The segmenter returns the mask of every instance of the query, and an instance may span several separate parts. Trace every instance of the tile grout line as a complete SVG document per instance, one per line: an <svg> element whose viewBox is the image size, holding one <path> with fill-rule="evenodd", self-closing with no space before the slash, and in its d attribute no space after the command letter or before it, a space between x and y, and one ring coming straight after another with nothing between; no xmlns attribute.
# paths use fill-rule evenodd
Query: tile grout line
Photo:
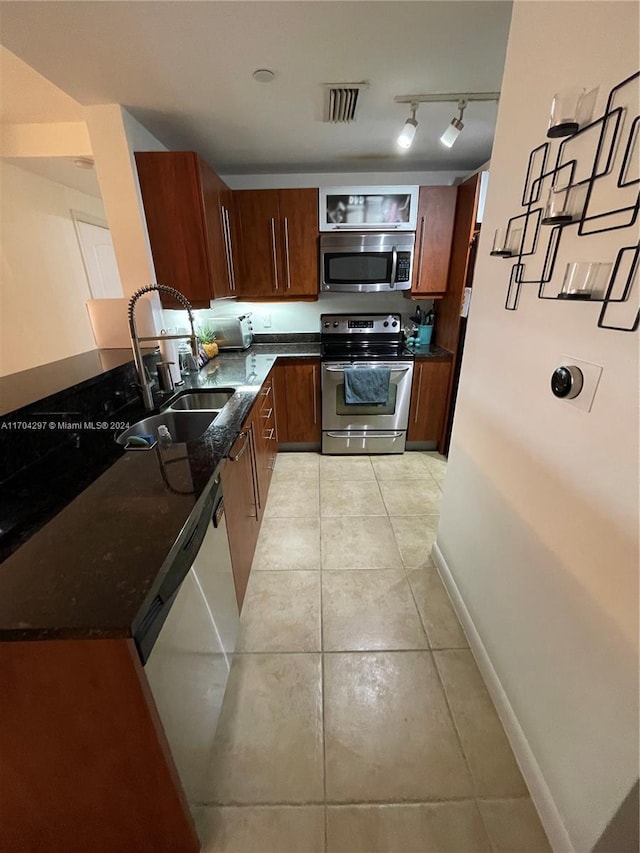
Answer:
<svg viewBox="0 0 640 853"><path fill-rule="evenodd" d="M323 616L323 558L322 535L322 481L319 457L318 462L318 497L319 503L318 507L319 557L319 586L320 598L319 602L320 638L321 708L322 762L323 792L323 851L327 853L328 839L328 821L326 801L326 752L325 701L326 696L325 689L324 633Z"/></svg>
<svg viewBox="0 0 640 853"><path fill-rule="evenodd" d="M434 652L431 646L431 640L425 624L422 618L408 574L397 537L395 529L390 521L390 523L400 556L405 575L418 616L427 640L430 654L455 733L460 749L463 758L468 771L474 793L474 803L477 796L477 788L474 776L467 756L462 741L449 699L441 675ZM438 487L442 495L442 490L437 482L434 484ZM429 476L434 483L435 481L429 470ZM441 513L438 510L438 519ZM391 516L388 511L389 520Z"/></svg>
<svg viewBox="0 0 640 853"><path fill-rule="evenodd" d="M306 655L315 654L328 655L367 654L380 653L401 654L407 652L427 652L458 651L469 651L469 647L445 647L429 648L421 647L415 648L411 647L401 648L381 648L350 649L340 649L320 651L314 649L301 651L258 651L242 652L234 653L239 656L258 655Z"/></svg>
<svg viewBox="0 0 640 853"><path fill-rule="evenodd" d="M464 760L468 770L472 785L473 795L473 799L477 799L478 794L476 780L471 768L471 766L464 747L461 736L444 683L441 675L436 656L432 653L432 658L437 675L449 713L460 748Z"/></svg>
<svg viewBox="0 0 640 853"><path fill-rule="evenodd" d="M402 566L412 599L417 612L419 623L425 635L428 649L432 650L431 639L425 624L418 606L416 597L410 580L408 568L405 563L395 529L391 520L391 516L389 516L389 521L397 548L400 555Z"/></svg>
<svg viewBox="0 0 640 853"><path fill-rule="evenodd" d="M313 806L320 807L324 806L333 807L405 805L425 805L468 802L466 803L475 803L482 801L499 802L530 801L532 797L528 794L524 795L505 797L491 796L445 797L374 800L347 799L343 800L331 800L277 801L258 801L244 802L236 801L224 802L215 800L194 802L190 804L195 808L223 807L228 808L249 808L256 807L267 808L288 807L292 808Z"/></svg>
<svg viewBox="0 0 640 853"><path fill-rule="evenodd" d="M480 817L480 820L486 835L489 845L490 850L494 853L501 853L495 846L489 832L488 827L485 821L483 813L479 806L478 799L477 795L474 799L475 807Z"/></svg>

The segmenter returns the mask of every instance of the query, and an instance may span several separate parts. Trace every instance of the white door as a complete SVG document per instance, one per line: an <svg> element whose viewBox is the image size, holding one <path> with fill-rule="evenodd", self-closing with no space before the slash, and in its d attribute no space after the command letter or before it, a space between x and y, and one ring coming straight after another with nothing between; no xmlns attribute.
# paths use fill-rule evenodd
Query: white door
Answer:
<svg viewBox="0 0 640 853"><path fill-rule="evenodd" d="M123 293L118 271L111 235L108 227L81 219L79 214L74 213L74 220L92 298L123 298Z"/></svg>

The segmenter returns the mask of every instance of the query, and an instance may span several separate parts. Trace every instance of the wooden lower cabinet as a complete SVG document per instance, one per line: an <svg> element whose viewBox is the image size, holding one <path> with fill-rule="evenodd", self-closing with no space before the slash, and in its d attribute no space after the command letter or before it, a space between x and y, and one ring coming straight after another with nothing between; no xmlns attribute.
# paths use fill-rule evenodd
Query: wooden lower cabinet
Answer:
<svg viewBox="0 0 640 853"><path fill-rule="evenodd" d="M278 447L278 442L274 385L274 372L273 370L261 390L259 401L254 407L253 421L256 450L256 463L258 482L259 510L259 519L262 518L273 471L275 465Z"/></svg>
<svg viewBox="0 0 640 853"><path fill-rule="evenodd" d="M321 437L320 359L315 358L284 358L278 360L275 370L276 374L275 392L278 401L277 416L277 428L279 443L320 443Z"/></svg>
<svg viewBox="0 0 640 853"><path fill-rule="evenodd" d="M250 415L231 449L221 475L222 479L226 522L238 606L241 610L245 594L259 531L259 507L257 466L254 425Z"/></svg>
<svg viewBox="0 0 640 853"><path fill-rule="evenodd" d="M407 437L408 441L439 441L443 426L448 394L452 360L421 359L417 358L414 365L409 424Z"/></svg>
<svg viewBox="0 0 640 853"><path fill-rule="evenodd" d="M2 760L0 764L0 813L2 817L1 851L45 851L51 853L114 853L122 851L153 851L157 853L198 853L200 845L168 744L133 641L125 639L54 640L0 643L0 725L2 733Z"/></svg>
<svg viewBox="0 0 640 853"><path fill-rule="evenodd" d="M238 605L241 610L246 590L277 452L277 435L274 378L275 371L272 371L265 382L230 452L222 472L226 522Z"/></svg>

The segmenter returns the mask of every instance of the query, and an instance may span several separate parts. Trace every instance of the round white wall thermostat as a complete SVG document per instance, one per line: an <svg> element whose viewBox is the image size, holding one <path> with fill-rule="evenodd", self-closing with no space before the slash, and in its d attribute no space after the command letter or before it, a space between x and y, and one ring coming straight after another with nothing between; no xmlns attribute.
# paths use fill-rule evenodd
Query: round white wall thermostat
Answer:
<svg viewBox="0 0 640 853"><path fill-rule="evenodd" d="M572 399L578 396L582 390L583 386L583 374L579 367L573 365L568 366L559 366L553 373L551 379L551 389L553 394L557 397L563 399Z"/></svg>

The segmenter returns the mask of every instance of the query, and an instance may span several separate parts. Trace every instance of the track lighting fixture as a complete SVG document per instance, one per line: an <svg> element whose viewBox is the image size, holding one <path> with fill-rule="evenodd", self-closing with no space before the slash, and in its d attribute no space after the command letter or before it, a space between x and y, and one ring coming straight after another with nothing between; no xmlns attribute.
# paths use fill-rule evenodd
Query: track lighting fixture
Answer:
<svg viewBox="0 0 640 853"><path fill-rule="evenodd" d="M459 117L453 117L449 125L440 137L440 142L448 148L452 147L458 137L464 126L462 119L464 110L467 105L467 100L461 99L458 103Z"/></svg>
<svg viewBox="0 0 640 853"><path fill-rule="evenodd" d="M415 116L419 105L418 102L412 102L410 107L411 111L411 117L407 119L398 137L397 142L402 149L409 149L415 136L418 125Z"/></svg>
<svg viewBox="0 0 640 853"><path fill-rule="evenodd" d="M416 134L418 123L415 117L417 109L421 103L445 102L456 102L458 107L459 116L453 118L441 136L440 141L445 147L451 148L464 127L463 114L469 102L474 101L499 101L499 92L486 92L484 93L462 93L428 94L400 96L395 96L395 103L410 103L411 117L406 120L397 141L399 146L405 150L410 147Z"/></svg>

